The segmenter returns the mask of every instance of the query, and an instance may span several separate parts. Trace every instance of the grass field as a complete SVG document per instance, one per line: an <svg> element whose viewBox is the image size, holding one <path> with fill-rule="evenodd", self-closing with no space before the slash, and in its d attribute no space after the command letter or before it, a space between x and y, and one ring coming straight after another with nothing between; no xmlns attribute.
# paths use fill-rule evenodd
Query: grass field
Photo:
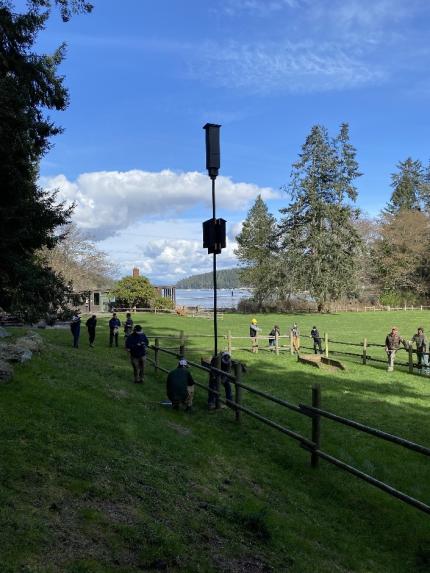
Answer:
<svg viewBox="0 0 430 573"><path fill-rule="evenodd" d="M317 470L310 468L309 455L292 440L246 416L237 424L230 409L208 414L206 392L197 388L194 413L175 412L159 404L164 398L164 375L148 367L144 386L132 384L131 368L123 348L108 348L107 319L99 319L95 349L89 348L84 330L79 349L72 349L70 331L56 330L41 331L48 347L29 363L17 367L15 381L0 386L0 573L125 573L162 570L191 572L332 572L389 573L430 571L430 517L323 462ZM312 383L321 384L323 408L428 446L430 442L429 406L430 378L407 374L405 367L389 374L381 363L362 366L358 359L344 358L347 371L318 370L300 364L286 352L278 357L263 351L256 355L244 350L233 354L249 366L244 382L296 403L310 403ZM430 504L430 459L323 419L322 449L423 501ZM420 325L430 332L430 313L417 312L323 315L257 315L264 335L278 322L284 335L296 319L303 334L315 325L335 340L382 342L393 323L409 339ZM186 355L197 360L210 353L211 339L197 335L213 333L210 320L160 315L138 317L148 336L185 333L190 336ZM244 392L243 403L310 438L310 420ZM219 325L220 334L247 335L250 316L225 314ZM162 365L171 368L175 360L163 354ZM196 378L204 383L206 375L198 371ZM370 352L383 358L383 349Z"/></svg>

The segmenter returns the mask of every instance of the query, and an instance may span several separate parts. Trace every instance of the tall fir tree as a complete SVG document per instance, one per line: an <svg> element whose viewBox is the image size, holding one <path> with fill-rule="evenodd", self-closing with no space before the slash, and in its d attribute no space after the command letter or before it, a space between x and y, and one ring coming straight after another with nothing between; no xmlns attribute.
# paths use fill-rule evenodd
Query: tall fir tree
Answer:
<svg viewBox="0 0 430 573"><path fill-rule="evenodd" d="M71 210L56 202L55 195L46 193L38 184L38 174L39 162L49 149L51 144L50 139L61 131L46 114L46 110L65 110L69 97L57 70L64 54L64 44L52 55L41 55L34 53L33 48L39 32L43 30L53 2L46 0L30 0L28 12L16 13L11 2L0 0L0 187L2 191L0 206L0 306L11 311L25 311L31 308L38 313L59 305L61 280L43 261L38 252L42 247L52 248L58 239L55 229L69 220ZM82 0L57 0L63 19L67 20L73 12L90 11L90 5ZM69 290L64 284L64 295ZM55 289L56 297L50 296Z"/></svg>
<svg viewBox="0 0 430 573"><path fill-rule="evenodd" d="M276 220L269 212L266 204L260 195L258 195L243 224L242 230L236 238L238 245L235 253L241 263L241 283L254 289L253 296L260 310L265 301L272 297L272 284L276 243Z"/></svg>
<svg viewBox="0 0 430 573"><path fill-rule="evenodd" d="M396 167L398 171L391 175L391 186L393 190L390 201L387 206L386 211L391 214L399 213L402 210L422 210L428 204L427 181L428 175L426 173L420 160L413 160L410 156L407 159L398 163Z"/></svg>
<svg viewBox="0 0 430 573"><path fill-rule="evenodd" d="M294 278L295 291L307 291L314 297L320 310L324 308L327 302L355 293L356 287L355 283L357 259L361 245L361 240L355 224L358 217L358 210L353 208L351 204L357 198L357 191L353 181L361 175L356 158L356 151L349 141L349 129L347 124L342 124L338 136L330 141L326 127L318 125L313 127L303 146L299 159L293 166L290 183L283 189L289 193L291 201L288 207L281 209L282 218L279 227L281 242L286 271Z"/></svg>

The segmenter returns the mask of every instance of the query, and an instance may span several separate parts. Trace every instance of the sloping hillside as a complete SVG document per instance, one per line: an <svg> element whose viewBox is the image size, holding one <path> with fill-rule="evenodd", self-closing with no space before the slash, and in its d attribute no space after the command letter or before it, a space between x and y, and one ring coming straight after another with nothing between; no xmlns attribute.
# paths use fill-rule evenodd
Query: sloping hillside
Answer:
<svg viewBox="0 0 430 573"><path fill-rule="evenodd" d="M362 572L395 573L428 570L430 540L427 516L323 463L319 470L310 469L308 453L283 436L247 417L238 425L230 409L208 414L205 391L197 390L194 413L175 412L159 403L164 399L164 376L148 368L145 385L134 385L124 348L107 348L106 320L101 320L94 350L88 347L84 332L79 349L72 349L69 331L51 330L42 333L48 345L44 354L17 368L15 381L0 386L0 532L1 573L134 573L139 571L228 572ZM427 415L428 386L422 379L395 371L389 384L386 371L350 364L346 373L316 372L296 363L291 356L237 354L248 363L247 383L294 401L309 402L311 383L321 382L326 407L423 443L430 442ZM335 431L328 421L324 428L324 446L332 452L424 500L430 498L428 460L345 429ZM147 333L210 332L212 325L203 320L156 315L141 318ZM309 421L267 404L258 409L309 436ZM239 333L246 328L248 317L226 316L223 326ZM189 340L190 354L196 358L203 353L191 349L202 345L202 339ZM268 326L276 317L264 316L258 321ZM256 398L245 395L246 404L257 406ZM163 364L170 367L174 360L162 358Z"/></svg>

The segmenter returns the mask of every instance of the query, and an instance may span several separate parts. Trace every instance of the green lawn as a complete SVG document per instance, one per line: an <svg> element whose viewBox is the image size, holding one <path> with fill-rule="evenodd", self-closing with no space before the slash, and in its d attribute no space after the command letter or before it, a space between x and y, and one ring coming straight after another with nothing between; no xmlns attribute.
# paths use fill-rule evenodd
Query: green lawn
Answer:
<svg viewBox="0 0 430 573"><path fill-rule="evenodd" d="M48 349L27 364L17 367L15 381L0 386L0 573L125 573L142 571L321 572L399 573L430 571L430 517L322 461L319 470L310 468L309 455L294 441L244 415L239 425L230 410L207 413L205 392L197 388L194 413L175 412L159 404L164 398L164 375L148 367L145 385L132 385L131 369L124 348L107 348L107 319L100 319L94 350L87 346L86 332L82 332L80 349L72 349L68 330L41 330ZM362 366L358 359L344 358L347 371L317 370L299 363L287 351L278 357L267 352L236 351L233 356L248 363L244 382L296 403L310 403L312 383L321 383L323 408L429 446L430 442L429 408L430 378L407 374L405 367L389 374L381 363ZM430 459L323 419L322 449L430 504ZM296 319L303 334L315 325L335 340L382 342L393 323L409 339L420 325L430 332L430 313L412 312L323 315L257 315L265 335L276 321L284 334ZM164 315L139 317L148 336L188 333L187 356L197 359L210 353L211 339L197 334L212 334L212 321ZM244 404L310 437L310 420L244 392ZM226 314L219 324L220 334L247 335L250 316ZM175 361L164 354L161 363L169 369ZM383 358L382 348L368 353ZM206 375L199 371L195 377L204 383Z"/></svg>

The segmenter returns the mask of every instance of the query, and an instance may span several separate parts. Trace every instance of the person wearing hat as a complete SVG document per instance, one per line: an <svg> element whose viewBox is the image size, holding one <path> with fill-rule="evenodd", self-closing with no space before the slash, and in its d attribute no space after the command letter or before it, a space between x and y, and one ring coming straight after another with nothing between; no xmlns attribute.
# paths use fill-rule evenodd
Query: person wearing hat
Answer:
<svg viewBox="0 0 430 573"><path fill-rule="evenodd" d="M144 380L144 370L146 355L146 349L149 344L149 342L146 336L142 331L142 327L136 324L131 335L126 338L126 349L129 353L134 375L134 383L142 383Z"/></svg>
<svg viewBox="0 0 430 573"><path fill-rule="evenodd" d="M257 340L258 332L262 330L257 326L257 321L254 317L251 321L250 328L249 333L250 331L251 342L252 348L251 346L251 351L255 354L258 350L258 344Z"/></svg>
<svg viewBox="0 0 430 573"><path fill-rule="evenodd" d="M316 326L313 326L313 327L310 334L312 339L313 339L313 347L315 355L319 352L321 355L323 352L321 344L321 337L318 330Z"/></svg>
<svg viewBox="0 0 430 573"><path fill-rule="evenodd" d="M188 364L186 359L183 358L179 360L177 367L169 372L167 377L166 386L167 395L172 404L173 409L178 410L181 404L185 406L186 411L191 411L194 393L194 381L190 372L187 368Z"/></svg>

